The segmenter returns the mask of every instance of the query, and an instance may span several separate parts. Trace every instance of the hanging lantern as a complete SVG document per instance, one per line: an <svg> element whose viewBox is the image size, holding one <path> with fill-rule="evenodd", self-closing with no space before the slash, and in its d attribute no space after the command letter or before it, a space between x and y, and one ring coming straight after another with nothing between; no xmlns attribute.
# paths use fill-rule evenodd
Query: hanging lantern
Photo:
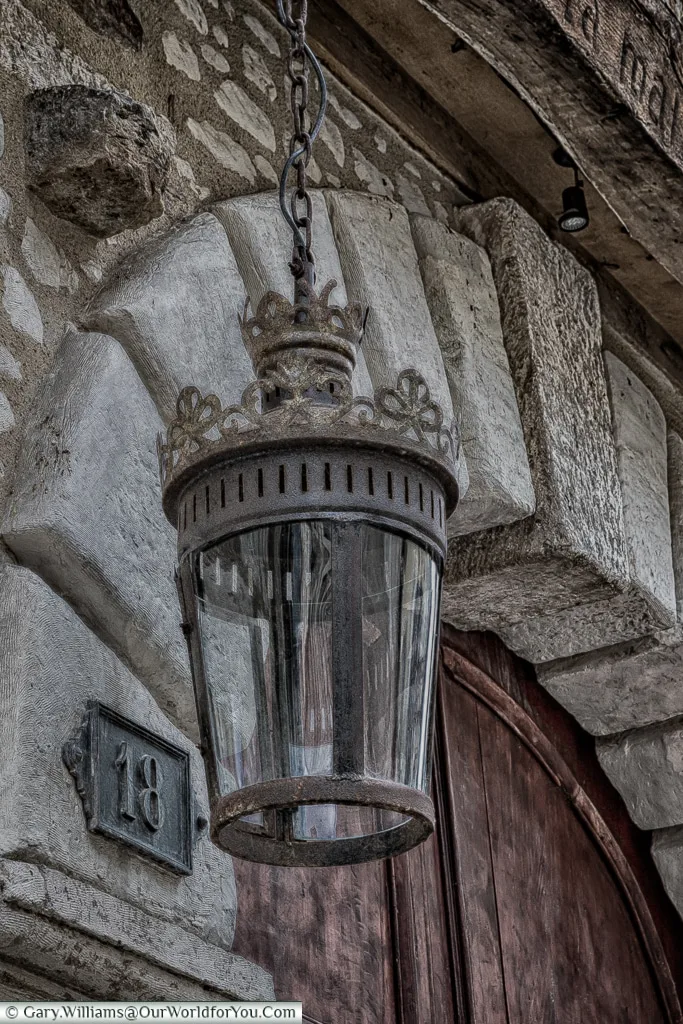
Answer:
<svg viewBox="0 0 683 1024"><path fill-rule="evenodd" d="M273 293L265 294L253 317L243 316L242 334L256 374L238 405L224 408L218 397L185 387L177 401L177 415L159 445L164 511L178 532L178 584L193 675L211 806L211 837L222 849L242 858L280 865L333 865L377 859L406 851L427 837L435 825L429 790L441 579L446 550L446 520L457 503L456 440L421 376L410 368L371 398L355 398L350 385L367 313L355 305L341 308L328 303L334 280L316 294L310 243L310 205L306 216L284 211L294 232L295 302ZM323 119L320 114L307 144L293 146L283 177L303 159ZM319 74L324 113L324 80L305 43L305 53ZM280 11L301 51L300 28L296 35Z"/></svg>

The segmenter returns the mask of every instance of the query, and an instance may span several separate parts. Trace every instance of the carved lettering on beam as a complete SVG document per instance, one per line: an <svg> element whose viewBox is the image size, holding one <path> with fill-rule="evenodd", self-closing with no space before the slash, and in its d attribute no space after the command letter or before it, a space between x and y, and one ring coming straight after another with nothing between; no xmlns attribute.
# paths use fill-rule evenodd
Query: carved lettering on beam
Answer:
<svg viewBox="0 0 683 1024"><path fill-rule="evenodd" d="M680 12L663 3L637 3L633 0L542 0L542 4L556 19L564 31L642 124L651 136L671 157L680 163L683 159L683 18Z"/></svg>

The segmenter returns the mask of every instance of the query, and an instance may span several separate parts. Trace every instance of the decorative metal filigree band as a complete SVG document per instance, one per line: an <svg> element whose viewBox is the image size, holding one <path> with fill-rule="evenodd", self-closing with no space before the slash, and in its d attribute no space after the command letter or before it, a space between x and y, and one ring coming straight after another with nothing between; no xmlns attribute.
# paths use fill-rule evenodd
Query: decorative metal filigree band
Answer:
<svg viewBox="0 0 683 1024"><path fill-rule="evenodd" d="M288 438L309 438L312 443L321 436L420 448L454 473L459 451L459 441L455 425L445 426L442 408L432 399L425 379L414 369L401 370L395 386L379 388L373 397L354 397L348 376L310 359L293 359L278 364L275 370L249 384L243 393L241 403L224 408L214 393L204 397L196 387L185 387L178 396L175 419L169 425L165 439L159 434L158 450L161 481L164 488L184 469L222 451L228 455L256 442L286 442ZM266 408L269 396L278 396L273 408Z"/></svg>
<svg viewBox="0 0 683 1024"><path fill-rule="evenodd" d="M275 345L280 344L284 332L288 328L295 330L303 336L312 333L331 338L343 338L355 347L360 343L364 327L365 313L360 304L350 303L345 307L328 304L331 293L337 286L337 281L333 279L324 284L319 295L306 281L299 282L299 289L305 301L293 302L275 291L268 291L261 299L254 315L248 318L249 299L246 303L244 315L240 322L243 338L248 351L252 352L255 343L262 347L270 338ZM305 320L299 319L303 315Z"/></svg>

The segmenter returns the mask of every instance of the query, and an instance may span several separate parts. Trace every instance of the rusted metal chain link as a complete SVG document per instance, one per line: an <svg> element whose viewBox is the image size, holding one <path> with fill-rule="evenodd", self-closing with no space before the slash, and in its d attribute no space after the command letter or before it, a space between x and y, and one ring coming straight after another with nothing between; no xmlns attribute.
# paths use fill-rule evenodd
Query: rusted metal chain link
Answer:
<svg viewBox="0 0 683 1024"><path fill-rule="evenodd" d="M311 157L312 144L321 127L326 107L326 87L322 70L306 41L307 0L277 0L280 21L290 34L291 41L288 58L288 72L291 83L290 104L294 129L290 141L290 153L280 180L280 203L284 217L292 228L294 236L294 252L292 262L292 272L296 278L307 277L312 284L314 260L312 249L312 203L307 187L307 167ZM314 68L320 87L321 104L315 124L311 130L308 114L310 65ZM296 171L296 185L293 189L287 206L287 179L293 166Z"/></svg>

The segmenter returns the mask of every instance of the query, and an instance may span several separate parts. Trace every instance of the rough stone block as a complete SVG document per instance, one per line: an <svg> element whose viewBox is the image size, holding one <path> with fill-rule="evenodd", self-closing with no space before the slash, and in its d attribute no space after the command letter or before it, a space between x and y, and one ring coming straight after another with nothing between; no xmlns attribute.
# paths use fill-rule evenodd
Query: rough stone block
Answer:
<svg viewBox="0 0 683 1024"><path fill-rule="evenodd" d="M537 670L539 681L593 734L606 735L663 720L683 713L683 554L683 441L676 433L668 433L668 483L671 539L677 606L677 625L632 643L622 643L581 655L577 658L565 659L539 666ZM642 492L646 514L649 506L656 508L656 496L645 487ZM666 561L664 552L661 556L664 565Z"/></svg>
<svg viewBox="0 0 683 1024"><path fill-rule="evenodd" d="M222 225L211 213L202 213L161 238L145 245L118 267L114 277L104 284L81 319L86 329L104 331L123 344L166 422L174 417L178 392L191 383L205 392L217 392L223 401L236 402L254 373L240 335L239 319L244 309L246 290Z"/></svg>
<svg viewBox="0 0 683 1024"><path fill-rule="evenodd" d="M660 406L650 391L618 358L608 352L604 355L606 367L622 497L631 586L637 587L644 601L652 606L652 622L660 627L674 623L676 615L676 599L672 559L672 547L667 479L667 443L666 422Z"/></svg>
<svg viewBox="0 0 683 1024"><path fill-rule="evenodd" d="M175 134L169 122L150 108L119 92L99 90L82 85L66 85L35 91L27 95L25 103L25 160L29 186L37 193L55 215L75 223L97 237L107 237L148 223L163 213L162 195L175 146Z"/></svg>
<svg viewBox="0 0 683 1024"><path fill-rule="evenodd" d="M289 267L292 256L292 234L280 212L278 193L267 193L230 200L215 207L215 213L225 227L233 254L245 285L253 310L267 291L275 291L290 299L293 297L293 280ZM342 271L323 194L319 191L311 191L315 239L316 285L319 291L331 278L338 283L330 297L330 303L345 306L348 300ZM354 389L357 394L370 394L372 389L363 351L361 347L354 377Z"/></svg>
<svg viewBox="0 0 683 1024"><path fill-rule="evenodd" d="M192 876L177 876L114 841L88 832L80 798L62 759L62 744L76 733L89 700L97 700L190 751L193 787L205 812L208 806L202 761L198 751L164 716L146 689L86 626L65 601L29 569L12 565L0 566L0 733L3 755L0 761L0 856L52 867L126 902L165 923L180 923L184 929L224 948L230 948L234 930L236 902L232 861L213 846L205 832L197 839Z"/></svg>
<svg viewBox="0 0 683 1024"><path fill-rule="evenodd" d="M438 222L428 218L416 216L410 219L428 304L443 358L454 408L458 417L469 477L469 489L448 524L449 536L457 536L513 522L532 513L536 505L518 407L502 336L499 306L488 257L482 248Z"/></svg>
<svg viewBox="0 0 683 1024"><path fill-rule="evenodd" d="M512 645L545 633L547 646L553 652L557 650L556 637L578 635L584 651L638 638L673 625L677 619L671 547L667 474L666 423L661 409L651 393L633 373L611 353L605 353L605 361L622 502L629 580L624 590L605 599L581 603L559 615L543 616L529 620L512 629L508 636ZM538 661L546 660L540 648Z"/></svg>
<svg viewBox="0 0 683 1024"><path fill-rule="evenodd" d="M504 338L518 402L536 499L535 514L515 523L452 541L445 579L443 612L447 620L464 629L493 629L517 652L535 662L571 654L595 645L594 630L589 639L573 629L552 631L553 615L561 619L568 609L614 597L624 589L629 578L620 490L601 351L600 322L596 291L591 277L566 249L551 242L533 219L511 200L500 199L459 211L459 229L488 251L498 294ZM536 633L525 627L529 619L539 619Z"/></svg>
<svg viewBox="0 0 683 1024"><path fill-rule="evenodd" d="M652 855L667 892L677 910L683 917L683 827L660 830L654 833L652 840Z"/></svg>
<svg viewBox="0 0 683 1024"><path fill-rule="evenodd" d="M66 331L52 370L41 387L24 438L12 496L3 527L4 540L19 560L44 577L134 670L152 692L160 705L182 729L196 736L196 722L187 655L179 626L180 616L173 578L176 538L161 510L155 442L161 423L153 403L124 350L112 337Z"/></svg>
<svg viewBox="0 0 683 1024"><path fill-rule="evenodd" d="M454 410L444 364L425 295L407 213L403 208L384 199L353 192L326 192L328 207L349 298L370 309L363 344L365 359L374 389L394 386L401 370L414 367L423 375L434 400L442 407L445 423L453 418ZM461 450L459 477L461 496L466 493L468 482L466 462Z"/></svg>
<svg viewBox="0 0 683 1024"><path fill-rule="evenodd" d="M657 829L683 824L683 721L677 719L654 726L627 732L611 739L598 740L596 746L599 761L608 776L623 798L633 821L642 829Z"/></svg>

